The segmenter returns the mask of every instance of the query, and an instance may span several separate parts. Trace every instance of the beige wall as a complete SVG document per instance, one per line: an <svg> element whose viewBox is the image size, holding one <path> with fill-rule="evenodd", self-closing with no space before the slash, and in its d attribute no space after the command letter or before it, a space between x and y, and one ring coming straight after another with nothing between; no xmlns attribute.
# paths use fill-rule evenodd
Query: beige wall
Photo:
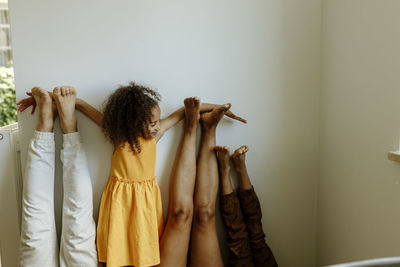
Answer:
<svg viewBox="0 0 400 267"><path fill-rule="evenodd" d="M222 103L232 101L232 110L248 119L248 126L227 120L220 125L217 138L219 144L229 146L232 150L242 144L249 144L248 164L251 178L259 195L264 215L263 223L267 238L281 266L314 266L316 245L316 207L318 163L320 64L320 0L216 1L97 1L57 1L41 0L33 1L16 0L10 2L11 21L17 93L17 99L24 97L24 92L36 85L49 89L57 85L71 84L78 88L78 95L97 107L116 86L135 80L157 88L163 97L162 112L166 114L181 105L185 96L199 95L203 101ZM111 149L96 126L78 113L79 128L86 144L89 167L94 187L95 211L108 174ZM180 124L158 143L157 173L163 195L164 207L167 207L169 175L182 128ZM27 146L36 121L27 112L19 116L22 149ZM56 215L59 222L61 210L61 169L58 163L56 173ZM61 135L58 128L56 132L57 148L61 143ZM22 150L22 156L25 163L26 150ZM223 232L219 222L219 230L222 238Z"/></svg>
<svg viewBox="0 0 400 267"><path fill-rule="evenodd" d="M400 2L396 0L324 0L323 7L322 46L323 50L322 78L321 153L321 173L318 196L318 266L353 260L399 255L400 247L400 164L387 160L386 153L399 147L400 123L400 74L400 36L399 32L400 18Z"/></svg>

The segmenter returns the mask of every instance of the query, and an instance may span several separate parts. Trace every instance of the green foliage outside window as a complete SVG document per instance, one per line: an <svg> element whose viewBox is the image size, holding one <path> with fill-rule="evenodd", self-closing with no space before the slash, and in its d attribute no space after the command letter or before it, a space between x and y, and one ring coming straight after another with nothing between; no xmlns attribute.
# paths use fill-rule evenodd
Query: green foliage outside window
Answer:
<svg viewBox="0 0 400 267"><path fill-rule="evenodd" d="M17 115L16 98L14 78L13 68L7 68L1 67L0 70L0 127L11 124L17 122Z"/></svg>

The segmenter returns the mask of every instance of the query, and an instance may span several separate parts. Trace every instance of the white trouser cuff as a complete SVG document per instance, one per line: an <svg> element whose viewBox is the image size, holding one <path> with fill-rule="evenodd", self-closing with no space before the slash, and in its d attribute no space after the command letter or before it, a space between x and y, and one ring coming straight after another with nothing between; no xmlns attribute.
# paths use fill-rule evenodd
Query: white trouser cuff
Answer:
<svg viewBox="0 0 400 267"><path fill-rule="evenodd" d="M34 133L33 138L34 141L43 142L47 142L54 143L54 133L52 132L44 132L36 131L35 129Z"/></svg>
<svg viewBox="0 0 400 267"><path fill-rule="evenodd" d="M75 132L73 133L63 134L63 145L64 149L66 147L74 146L78 144L81 144L81 140L79 132Z"/></svg>

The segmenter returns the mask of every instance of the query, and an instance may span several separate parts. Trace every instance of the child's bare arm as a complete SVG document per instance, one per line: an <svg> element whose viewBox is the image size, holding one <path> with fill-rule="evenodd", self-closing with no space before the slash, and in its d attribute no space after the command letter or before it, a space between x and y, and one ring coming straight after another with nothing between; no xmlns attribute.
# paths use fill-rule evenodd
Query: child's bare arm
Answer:
<svg viewBox="0 0 400 267"><path fill-rule="evenodd" d="M156 138L157 141L162 137L165 132L175 125L185 117L185 109L186 108L182 107L177 110L169 115L168 117L161 120L160 121L160 130ZM201 103L200 109L200 113L209 112L215 107L219 105L206 103ZM236 115L230 111L226 111L225 115L233 119L240 121L244 123L248 122L244 119Z"/></svg>
<svg viewBox="0 0 400 267"><path fill-rule="evenodd" d="M174 112L172 113L166 118L160 120L160 130L155 139L157 141L162 137L165 132L175 125L181 120L184 118L185 114L185 108L183 107L181 107Z"/></svg>
<svg viewBox="0 0 400 267"><path fill-rule="evenodd" d="M96 109L92 106L83 100L78 98L77 97L75 108L81 112L94 122L99 126L102 127L103 114Z"/></svg>

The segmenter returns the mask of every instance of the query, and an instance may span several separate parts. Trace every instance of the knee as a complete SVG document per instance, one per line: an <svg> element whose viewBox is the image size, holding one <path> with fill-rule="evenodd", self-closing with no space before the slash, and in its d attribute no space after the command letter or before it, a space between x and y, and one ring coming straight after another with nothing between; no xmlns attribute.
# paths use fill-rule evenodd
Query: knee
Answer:
<svg viewBox="0 0 400 267"><path fill-rule="evenodd" d="M214 222L215 214L215 208L210 206L197 206L199 207L195 207L195 212L194 219L196 224L201 226L202 225L207 225L213 222Z"/></svg>
<svg viewBox="0 0 400 267"><path fill-rule="evenodd" d="M170 219L175 227L180 228L185 226L188 225L190 226L192 222L193 212L193 205L184 205L177 207L173 207L171 211L170 212Z"/></svg>

